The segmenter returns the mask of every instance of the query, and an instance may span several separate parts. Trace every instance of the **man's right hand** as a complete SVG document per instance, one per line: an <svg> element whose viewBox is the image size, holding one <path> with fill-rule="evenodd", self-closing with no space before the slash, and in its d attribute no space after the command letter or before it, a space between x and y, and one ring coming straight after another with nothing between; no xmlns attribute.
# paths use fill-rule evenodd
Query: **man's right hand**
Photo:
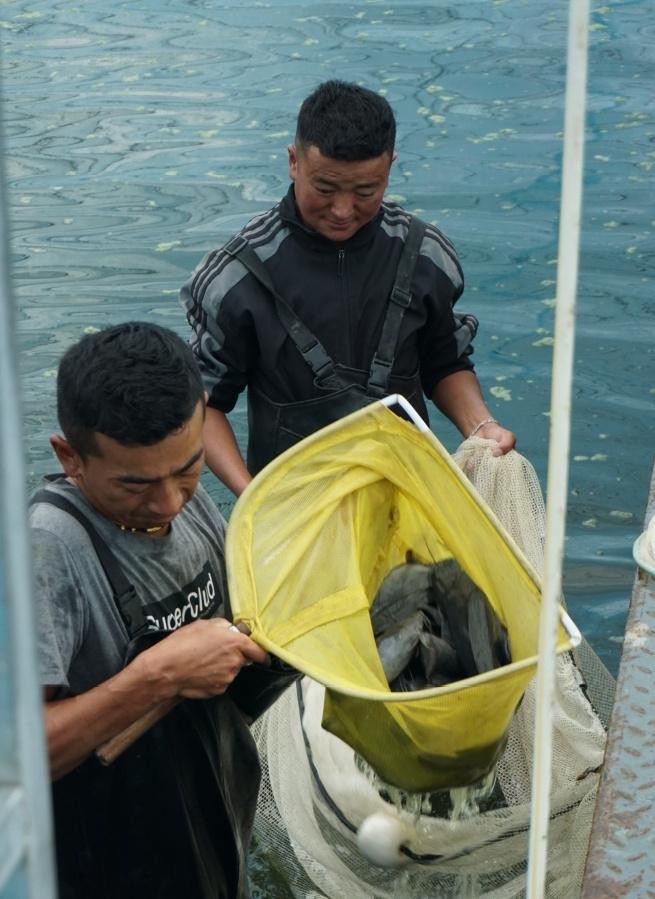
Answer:
<svg viewBox="0 0 655 899"><path fill-rule="evenodd" d="M204 699L224 693L243 666L255 661L263 664L267 658L266 652L247 636L230 627L230 623L221 617L208 620L198 620L179 629L139 656L147 678L157 680L157 689L169 695L193 699Z"/></svg>
<svg viewBox="0 0 655 899"><path fill-rule="evenodd" d="M224 619L197 620L181 628L135 658L126 668L107 680L86 692L59 700L53 699L54 690L46 690L45 719L52 778L57 779L77 767L89 754L115 737L156 708L180 697L195 698L209 698L224 693L242 667L252 661L264 662L267 654L246 635L230 628L230 623Z"/></svg>

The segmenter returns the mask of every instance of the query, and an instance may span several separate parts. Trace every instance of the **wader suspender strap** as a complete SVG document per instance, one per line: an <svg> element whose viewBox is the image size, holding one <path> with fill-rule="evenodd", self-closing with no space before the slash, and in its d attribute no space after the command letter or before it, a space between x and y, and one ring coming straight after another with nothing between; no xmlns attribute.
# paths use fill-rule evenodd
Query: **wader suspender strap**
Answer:
<svg viewBox="0 0 655 899"><path fill-rule="evenodd" d="M328 380L340 382L332 360L320 342L300 320L284 298L277 292L266 268L248 242L243 236L237 235L223 248L227 253L240 261L244 266L266 289L275 299L277 313L287 332L314 375L316 383L320 386L321 382ZM345 386L344 382L337 386Z"/></svg>
<svg viewBox="0 0 655 899"><path fill-rule="evenodd" d="M65 497L44 488L37 492L29 504L48 503L69 514L84 527L92 543L107 579L111 587L116 605L129 635L132 639L148 631L149 627L144 617L141 605L133 585L127 580L118 561L103 538L100 536L87 516ZM58 481L59 476L48 476L48 480Z"/></svg>
<svg viewBox="0 0 655 899"><path fill-rule="evenodd" d="M424 235L426 226L421 220L411 217L407 236L398 266L394 285L390 295L379 344L372 360L367 388L369 394L382 397L388 394L388 384L394 363L402 319L412 300L411 284L416 263Z"/></svg>
<svg viewBox="0 0 655 899"><path fill-rule="evenodd" d="M402 318L412 299L410 288L414 270L425 231L425 223L411 216L407 238L399 262L394 285L390 295L379 344L372 361L366 391L373 396L385 397L393 366ZM277 312L287 332L314 375L317 386L329 380L337 387L347 386L337 373L333 362L320 342L300 320L286 301L276 290L265 266L243 236L237 235L223 248L227 253L241 262L244 266L267 290L275 299Z"/></svg>

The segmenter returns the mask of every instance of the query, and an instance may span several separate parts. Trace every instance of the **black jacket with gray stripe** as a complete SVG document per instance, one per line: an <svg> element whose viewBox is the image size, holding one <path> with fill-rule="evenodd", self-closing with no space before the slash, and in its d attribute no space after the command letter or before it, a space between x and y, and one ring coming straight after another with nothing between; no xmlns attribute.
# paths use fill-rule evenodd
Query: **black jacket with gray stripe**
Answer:
<svg viewBox="0 0 655 899"><path fill-rule="evenodd" d="M384 315L408 227L409 215L398 205L384 201L377 217L342 244L336 244L304 226L297 213L292 185L283 200L269 211L251 220L241 232L266 266L277 289L307 327L316 335L334 361L348 368L368 370L380 337ZM181 299L193 330L191 345L202 370L210 406L229 413L242 390L251 382L275 402L284 404L316 397L313 377L277 316L273 299L238 260L218 248L207 255L181 290ZM402 321L393 375L410 377L419 369L423 390L430 397L437 382L454 371L474 369L469 357L478 323L472 315L454 316L453 306L463 291L463 274L452 244L436 227L428 225L412 280L412 302Z"/></svg>

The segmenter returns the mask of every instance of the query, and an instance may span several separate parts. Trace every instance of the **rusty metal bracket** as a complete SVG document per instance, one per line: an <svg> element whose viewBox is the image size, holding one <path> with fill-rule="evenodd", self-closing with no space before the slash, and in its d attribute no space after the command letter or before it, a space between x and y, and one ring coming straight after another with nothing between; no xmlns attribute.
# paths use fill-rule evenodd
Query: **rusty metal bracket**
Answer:
<svg viewBox="0 0 655 899"><path fill-rule="evenodd" d="M608 735L608 746L595 813L581 899L605 899L655 897L655 577L637 569L625 632L615 700ZM654 468L645 521L645 527L655 513L655 472Z"/></svg>

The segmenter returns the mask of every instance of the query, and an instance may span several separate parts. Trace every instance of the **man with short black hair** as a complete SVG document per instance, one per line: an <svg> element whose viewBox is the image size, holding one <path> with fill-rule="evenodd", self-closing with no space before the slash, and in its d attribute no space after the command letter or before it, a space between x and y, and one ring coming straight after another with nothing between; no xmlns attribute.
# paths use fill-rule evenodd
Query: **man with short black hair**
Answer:
<svg viewBox="0 0 655 899"><path fill-rule="evenodd" d="M453 307L463 291L463 275L453 245L435 226L427 225L383 197L394 157L395 119L389 103L378 94L354 84L334 80L323 83L304 101L299 112L295 144L288 146L290 189L282 202L250 222L222 248L207 255L180 294L193 332L191 341L209 394L205 436L208 466L238 495L257 471L296 441L359 407L391 393L402 393L427 421L426 394L466 437L473 434L496 441L495 455L512 449L515 436L496 422L486 406L470 358L477 322L472 315L455 316ZM245 387L248 391L249 441L246 467L226 416Z"/></svg>
<svg viewBox="0 0 655 899"><path fill-rule="evenodd" d="M58 368L57 405L63 435L53 435L50 442L63 470L32 497L30 510L40 671L46 697L45 718L52 775L60 898L84 899L230 899L247 895L245 856L259 784L258 758L248 727L228 692L242 665L266 659L265 652L224 618L227 595L224 555L225 522L198 480L204 463L203 430L205 399L201 378L189 347L173 331L136 321L86 336L66 352ZM175 708L109 767L102 767L93 752L145 714L177 700Z"/></svg>

